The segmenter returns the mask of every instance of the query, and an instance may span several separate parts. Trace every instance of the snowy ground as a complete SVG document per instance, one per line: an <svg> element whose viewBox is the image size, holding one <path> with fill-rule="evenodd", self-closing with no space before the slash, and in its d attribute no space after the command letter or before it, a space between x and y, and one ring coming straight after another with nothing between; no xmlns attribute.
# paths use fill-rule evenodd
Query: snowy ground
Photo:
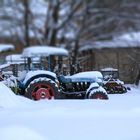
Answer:
<svg viewBox="0 0 140 140"><path fill-rule="evenodd" d="M0 139L3 140L50 140L140 140L140 88L136 88L132 87L132 90L125 94L121 95L109 95L109 100L62 100L52 100L48 101L44 100L35 102L27 99L23 97L17 96L13 94L4 86L0 83Z"/></svg>

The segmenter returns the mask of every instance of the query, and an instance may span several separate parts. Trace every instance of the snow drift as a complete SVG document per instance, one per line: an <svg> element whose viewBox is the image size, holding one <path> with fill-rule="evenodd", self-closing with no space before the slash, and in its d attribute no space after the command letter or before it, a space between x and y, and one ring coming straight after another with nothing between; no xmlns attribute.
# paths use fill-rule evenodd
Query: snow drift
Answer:
<svg viewBox="0 0 140 140"><path fill-rule="evenodd" d="M2 132L0 137L1 137L2 140L17 140L15 139L20 140L49 140L45 138L36 132L32 129L24 126L12 125L13 126L9 126L2 128L4 129L0 129L1 133ZM18 130L18 134L17 132Z"/></svg>
<svg viewBox="0 0 140 140"><path fill-rule="evenodd" d="M13 91L4 84L5 83L0 82L0 107L9 108L14 107L18 107L24 104L22 103L23 99L25 103L26 100L29 100L23 97L20 98L19 96L15 95Z"/></svg>

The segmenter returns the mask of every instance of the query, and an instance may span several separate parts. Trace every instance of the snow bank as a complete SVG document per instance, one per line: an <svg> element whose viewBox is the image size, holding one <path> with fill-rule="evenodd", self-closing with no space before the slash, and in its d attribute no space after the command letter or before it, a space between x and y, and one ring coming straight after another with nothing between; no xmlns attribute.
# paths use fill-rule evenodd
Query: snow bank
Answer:
<svg viewBox="0 0 140 140"><path fill-rule="evenodd" d="M0 130L0 138L3 140L47 140L49 139L46 139L46 136L45 138L36 132L34 130L24 126L12 125L14 126L8 126L1 129Z"/></svg>
<svg viewBox="0 0 140 140"><path fill-rule="evenodd" d="M112 140L140 140L140 87L137 88L131 85L132 90L125 94L115 94L109 95L109 100L58 100L43 100L36 102L32 102L32 104L28 104L27 108L13 108L0 110L0 139L3 140L47 140L47 138L51 140ZM25 105L25 100L23 102Z"/></svg>
<svg viewBox="0 0 140 140"><path fill-rule="evenodd" d="M21 103L22 100L19 99L18 96L13 93L11 89L10 91L10 88L9 88L4 84L1 82L0 83L0 109L2 107L7 108L16 107L17 105L17 107L22 105L22 101Z"/></svg>

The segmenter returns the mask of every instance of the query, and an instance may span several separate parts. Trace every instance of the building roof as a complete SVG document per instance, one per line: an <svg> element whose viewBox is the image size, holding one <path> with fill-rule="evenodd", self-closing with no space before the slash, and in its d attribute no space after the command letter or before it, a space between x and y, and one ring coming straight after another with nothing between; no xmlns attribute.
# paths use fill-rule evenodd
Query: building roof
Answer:
<svg viewBox="0 0 140 140"><path fill-rule="evenodd" d="M0 44L0 53L11 50L14 50L15 48L15 46L11 44Z"/></svg>
<svg viewBox="0 0 140 140"><path fill-rule="evenodd" d="M100 41L93 42L92 44L85 45L80 48L80 51L90 50L92 49L96 49L111 48L125 48L132 47L130 48L136 47L140 47L140 32L132 32L130 33L126 33L119 36L113 38L112 40Z"/></svg>

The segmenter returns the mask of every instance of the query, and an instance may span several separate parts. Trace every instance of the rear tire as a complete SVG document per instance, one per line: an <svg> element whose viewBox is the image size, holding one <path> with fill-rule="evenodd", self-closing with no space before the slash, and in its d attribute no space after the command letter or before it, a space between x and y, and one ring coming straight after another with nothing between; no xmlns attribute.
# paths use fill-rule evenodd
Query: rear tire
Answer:
<svg viewBox="0 0 140 140"><path fill-rule="evenodd" d="M54 98L54 99L58 97L59 93L58 91L58 87L56 83L50 79L46 78L37 78L39 79L35 79L31 82L30 83L25 90L25 97L29 98L30 99L36 100L45 99L50 99Z"/></svg>

